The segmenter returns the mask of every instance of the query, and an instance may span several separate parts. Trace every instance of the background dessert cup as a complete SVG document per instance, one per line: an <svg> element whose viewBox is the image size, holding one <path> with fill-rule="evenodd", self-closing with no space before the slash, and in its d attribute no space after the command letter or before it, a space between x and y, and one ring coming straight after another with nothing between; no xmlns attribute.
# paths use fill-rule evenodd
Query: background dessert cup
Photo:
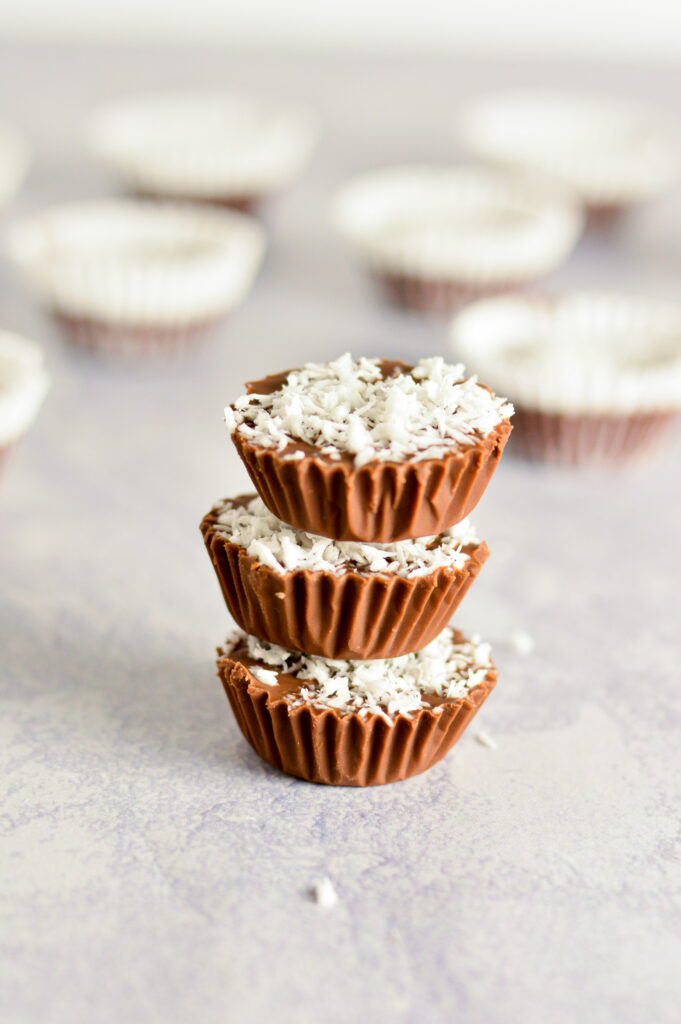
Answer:
<svg viewBox="0 0 681 1024"><path fill-rule="evenodd" d="M310 157L316 135L310 119L301 112L254 98L223 93L197 93L151 95L126 99L100 110L93 118L89 133L90 148L95 156L113 169L130 191L150 196L208 202L250 211L264 199L283 190L296 178Z"/></svg>
<svg viewBox="0 0 681 1024"><path fill-rule="evenodd" d="M37 415L49 388L49 378L44 368L42 350L34 342L9 332L0 332L0 469L4 463L7 455L13 446L26 432Z"/></svg>
<svg viewBox="0 0 681 1024"><path fill-rule="evenodd" d="M393 361L357 360L348 355L330 364L309 364L302 370L276 375L248 385L248 393L225 410L229 431L259 495L274 516L302 530L338 539L384 543L441 533L468 515L478 502L500 458L511 429L512 407L473 379L465 379L463 366L448 366L441 359L423 360L415 367Z"/></svg>
<svg viewBox="0 0 681 1024"><path fill-rule="evenodd" d="M37 296L66 329L77 344L110 354L152 354L180 348L196 340L242 301L250 289L263 258L265 239L261 226L251 218L229 211L214 211L128 200L106 200L59 206L19 221L10 231L8 251Z"/></svg>
<svg viewBox="0 0 681 1024"><path fill-rule="evenodd" d="M426 771L451 749L496 684L497 673L490 659L488 645L466 640L461 634L448 629L422 651L389 661L359 662L329 662L294 653L240 635L219 653L218 672L241 732L258 755L278 769L306 780L333 785L362 786L391 783Z"/></svg>
<svg viewBox="0 0 681 1024"><path fill-rule="evenodd" d="M503 167L540 174L574 191L586 208L591 224L611 223L623 210L659 195L676 180L681 169L678 132L662 113L619 99L575 93L517 92L511 91L472 101L462 113L459 126L462 139L473 154Z"/></svg>
<svg viewBox="0 0 681 1024"><path fill-rule="evenodd" d="M574 202L561 191L501 170L471 166L426 166L397 167L371 173L350 182L337 194L332 211L333 222L340 235L351 244L359 259L394 302L406 308L446 312L478 297L520 288L549 274L567 258L581 233L582 217Z"/></svg>
<svg viewBox="0 0 681 1024"><path fill-rule="evenodd" d="M223 501L204 518L201 529L231 615L245 632L288 649L333 659L379 659L397 657L427 645L443 630L490 553L467 521L443 535L423 541L407 541L385 547L334 541L300 532L277 521L254 495Z"/></svg>
<svg viewBox="0 0 681 1024"><path fill-rule="evenodd" d="M513 449L530 457L572 464L604 464L625 462L646 454L675 424L681 411L681 310L668 304L597 292L575 292L553 297L495 299L472 306L453 321L451 334L454 351L496 387L503 387L516 404Z"/></svg>

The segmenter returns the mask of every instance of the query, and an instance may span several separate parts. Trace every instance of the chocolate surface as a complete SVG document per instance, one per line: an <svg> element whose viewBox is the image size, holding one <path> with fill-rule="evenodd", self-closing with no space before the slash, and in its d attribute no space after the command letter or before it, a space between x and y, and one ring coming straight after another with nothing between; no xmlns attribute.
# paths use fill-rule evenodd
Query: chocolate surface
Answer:
<svg viewBox="0 0 681 1024"><path fill-rule="evenodd" d="M522 288L526 282L471 283L442 279L433 279L401 274L391 274L383 272L374 275L377 285L391 303L403 309L436 314L448 314L471 302Z"/></svg>
<svg viewBox="0 0 681 1024"><path fill-rule="evenodd" d="M180 326L152 325L137 325L80 316L74 316L55 310L54 315L68 340L80 347L103 355L153 357L190 348L202 342L206 336L220 321L222 316Z"/></svg>
<svg viewBox="0 0 681 1024"><path fill-rule="evenodd" d="M289 649L335 659L371 659L396 657L422 648L441 632L462 600L490 553L484 542L463 548L470 556L462 568L438 567L426 575L404 577L393 574L352 571L339 575L326 571L297 570L281 574L250 556L245 549L229 540L216 529L217 516L215 508L203 520L200 527L230 613L246 632ZM234 500L246 503L253 496L247 495Z"/></svg>
<svg viewBox="0 0 681 1024"><path fill-rule="evenodd" d="M498 463L512 427L509 420L502 420L493 430L467 447L455 449L439 458L386 462L374 461L357 468L350 452L335 460L305 442L294 441L282 452L252 444L235 431L232 439L258 493L271 512L283 521L308 532L337 539L384 543L441 533L466 517L478 503ZM249 393L269 394L281 387L289 371L247 384ZM382 361L384 376L409 372L410 366L401 361ZM284 457L294 451L304 453L304 458L293 460Z"/></svg>
<svg viewBox="0 0 681 1024"><path fill-rule="evenodd" d="M544 411L516 408L514 419L515 432L511 451L527 458L571 465L592 466L626 463L640 457L663 441L680 418L676 412L658 412L638 414L616 414L608 415L548 413Z"/></svg>
<svg viewBox="0 0 681 1024"><path fill-rule="evenodd" d="M379 785L401 780L425 771L447 754L496 685L497 671L491 667L483 683L473 688L465 698L451 699L436 698L410 718L399 716L389 723L380 715L340 714L336 709L315 707L309 704L291 706L284 698L298 690L304 681L280 673L276 687L263 685L248 670L256 664L238 643L228 651L219 651L218 672L241 732L257 754L277 769L309 781L333 785L358 786Z"/></svg>

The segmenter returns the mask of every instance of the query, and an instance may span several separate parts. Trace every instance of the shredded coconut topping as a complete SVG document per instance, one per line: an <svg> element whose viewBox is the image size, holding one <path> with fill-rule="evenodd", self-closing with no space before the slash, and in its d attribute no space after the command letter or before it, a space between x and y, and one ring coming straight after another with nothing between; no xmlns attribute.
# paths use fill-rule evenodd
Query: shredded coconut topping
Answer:
<svg viewBox="0 0 681 1024"><path fill-rule="evenodd" d="M378 714L391 723L396 715L410 717L412 713L430 705L424 698L429 695L450 699L463 698L476 686L483 682L491 666L490 645L475 637L457 644L452 631L448 627L435 640L419 651L391 659L363 661L327 659L289 651L282 647L239 632L233 640L245 646L248 656L263 664L248 669L263 685L275 685L271 672L293 676L300 680L300 688L284 698L294 707L304 703L323 708L333 708L342 713Z"/></svg>
<svg viewBox="0 0 681 1024"><path fill-rule="evenodd" d="M224 411L229 431L258 446L276 449L285 458L303 458L302 451L284 451L297 441L308 444L336 461L345 453L351 453L358 467L370 462L439 458L461 446L469 447L514 413L511 405L479 384L476 377L465 378L464 364L448 365L440 356L421 360L410 372L383 377L380 359L355 359L348 353L329 363L308 363L303 369L292 371L279 389L270 394L245 394Z"/></svg>
<svg viewBox="0 0 681 1024"><path fill-rule="evenodd" d="M271 514L259 497L254 497L245 504L239 504L227 499L217 510L216 531L230 541L245 549L248 555L280 574L301 570L342 575L349 572L388 574L411 578L426 575L441 567L461 569L471 556L463 548L480 543L475 530L467 518L438 536L404 540L389 544L370 544L347 541L337 541L311 534L282 523Z"/></svg>

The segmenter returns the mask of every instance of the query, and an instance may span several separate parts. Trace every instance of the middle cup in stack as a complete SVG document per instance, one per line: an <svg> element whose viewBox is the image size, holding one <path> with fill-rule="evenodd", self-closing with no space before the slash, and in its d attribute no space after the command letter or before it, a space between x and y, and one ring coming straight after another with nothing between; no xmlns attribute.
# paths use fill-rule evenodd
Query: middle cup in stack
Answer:
<svg viewBox="0 0 681 1024"><path fill-rule="evenodd" d="M220 652L218 671L239 725L256 752L279 769L312 781L353 786L390 782L426 770L449 750L497 681L487 645L444 627L489 553L465 517L479 499L499 459L510 430L512 406L438 357L411 366L395 361L359 359L347 355L329 364L314 364L256 382L225 412L229 430L259 494L221 501L203 520L201 528L229 609L243 631Z"/></svg>

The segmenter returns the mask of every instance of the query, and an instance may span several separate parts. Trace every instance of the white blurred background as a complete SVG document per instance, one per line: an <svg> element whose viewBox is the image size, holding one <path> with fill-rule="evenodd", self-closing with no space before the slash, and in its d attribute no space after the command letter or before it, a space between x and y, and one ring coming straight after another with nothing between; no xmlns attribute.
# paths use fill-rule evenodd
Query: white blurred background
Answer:
<svg viewBox="0 0 681 1024"><path fill-rule="evenodd" d="M171 2L167 0L119 0L115 3L89 0L2 0L0 7L0 30L5 36L30 40L82 39L108 41L210 43L238 47L266 47L294 49L433 50L479 55L502 54L544 58L619 58L672 61L681 57L681 4L676 0L649 0L645 4L614 0L539 3L535 0L470 0L466 4L449 0L421 0L405 4L391 0L264 0Z"/></svg>

